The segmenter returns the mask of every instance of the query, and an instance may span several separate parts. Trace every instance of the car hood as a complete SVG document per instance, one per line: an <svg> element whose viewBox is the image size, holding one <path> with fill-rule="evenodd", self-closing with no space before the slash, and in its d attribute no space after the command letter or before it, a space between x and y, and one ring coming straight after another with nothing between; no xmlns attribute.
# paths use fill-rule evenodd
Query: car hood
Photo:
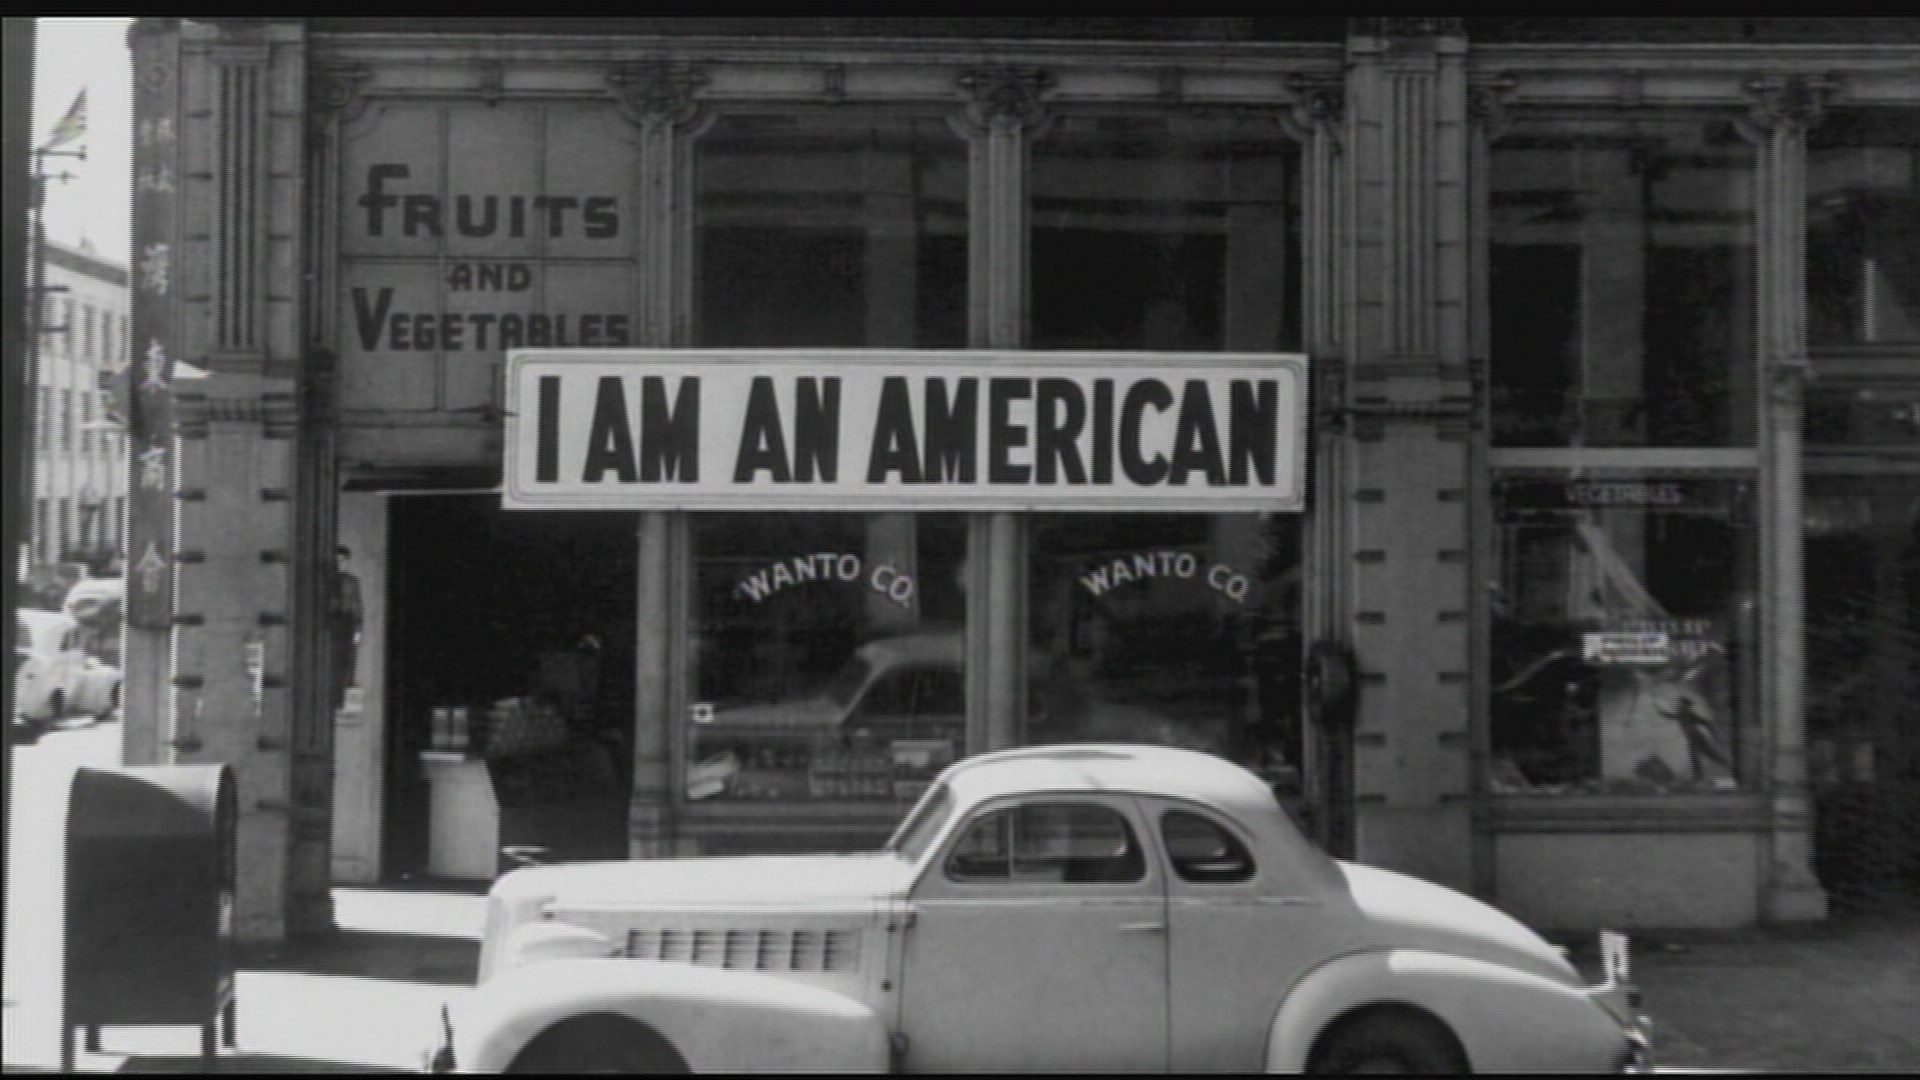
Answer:
<svg viewBox="0 0 1920 1080"><path fill-rule="evenodd" d="M906 889L912 868L905 860L886 852L832 855L707 857L577 863L517 870L497 881L493 895L502 899L538 897L558 910L779 908L792 910L875 911Z"/></svg>
<svg viewBox="0 0 1920 1080"><path fill-rule="evenodd" d="M838 724L842 709L827 698L808 698L796 701L728 707L716 710L712 720L698 725L696 730L723 729L738 727L765 728L831 728Z"/></svg>
<svg viewBox="0 0 1920 1080"><path fill-rule="evenodd" d="M1573 986L1582 985L1582 979L1563 954L1509 914L1459 892L1409 875L1343 861L1336 861L1354 903L1370 922L1393 937L1395 942L1518 965L1545 977Z"/></svg>

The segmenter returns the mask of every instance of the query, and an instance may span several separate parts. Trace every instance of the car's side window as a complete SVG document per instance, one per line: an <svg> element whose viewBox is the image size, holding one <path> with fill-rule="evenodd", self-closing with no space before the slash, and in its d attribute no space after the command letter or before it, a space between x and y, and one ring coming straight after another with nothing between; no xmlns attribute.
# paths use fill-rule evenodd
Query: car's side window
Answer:
<svg viewBox="0 0 1920 1080"><path fill-rule="evenodd" d="M1161 820L1161 834L1174 872L1184 881L1209 884L1244 882L1255 876L1255 864L1244 844L1230 831L1213 820L1193 812L1174 810L1164 814Z"/></svg>
<svg viewBox="0 0 1920 1080"><path fill-rule="evenodd" d="M1146 878L1145 859L1131 827L1118 811L1094 803L1030 803L993 811L975 820L963 833L947 859L946 874L956 882L1063 883L1133 883Z"/></svg>

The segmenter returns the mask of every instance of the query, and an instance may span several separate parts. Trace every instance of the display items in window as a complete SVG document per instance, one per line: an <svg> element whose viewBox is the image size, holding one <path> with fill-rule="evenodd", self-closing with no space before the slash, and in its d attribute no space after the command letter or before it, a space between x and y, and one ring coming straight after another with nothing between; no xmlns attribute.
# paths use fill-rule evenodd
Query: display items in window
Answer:
<svg viewBox="0 0 1920 1080"><path fill-rule="evenodd" d="M1751 522L1751 485L1745 481L1644 476L1506 479L1496 484L1497 574L1491 606L1491 757L1487 785L1499 794L1651 794L1740 790L1745 777L1742 749L1754 744L1751 660L1756 629L1754 581L1756 537Z"/></svg>
<svg viewBox="0 0 1920 1080"><path fill-rule="evenodd" d="M698 699L689 705L685 797L690 801L912 800L941 768L966 753L966 699L963 637L965 526L959 515L778 515L767 517L715 514L699 519L696 536L701 635L691 656Z"/></svg>

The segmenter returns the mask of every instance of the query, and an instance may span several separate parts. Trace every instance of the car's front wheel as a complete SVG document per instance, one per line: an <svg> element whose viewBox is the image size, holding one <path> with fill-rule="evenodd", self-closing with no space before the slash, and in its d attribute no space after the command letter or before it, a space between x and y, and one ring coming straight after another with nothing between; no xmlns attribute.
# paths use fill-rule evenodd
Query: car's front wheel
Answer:
<svg viewBox="0 0 1920 1080"><path fill-rule="evenodd" d="M1431 1015L1411 1009L1372 1009L1347 1018L1326 1033L1311 1058L1306 1071L1318 1074L1451 1074L1467 1072L1466 1058L1448 1029Z"/></svg>
<svg viewBox="0 0 1920 1080"><path fill-rule="evenodd" d="M517 1074L639 1074L688 1073L688 1066L672 1045L649 1028L625 1017L606 1014L579 1017L556 1024L528 1043L506 1071Z"/></svg>

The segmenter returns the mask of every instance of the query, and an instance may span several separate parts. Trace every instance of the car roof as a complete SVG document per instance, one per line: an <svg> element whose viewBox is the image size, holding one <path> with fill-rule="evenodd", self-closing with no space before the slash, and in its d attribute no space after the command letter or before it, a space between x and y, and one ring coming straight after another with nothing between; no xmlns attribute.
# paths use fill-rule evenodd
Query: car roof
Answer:
<svg viewBox="0 0 1920 1080"><path fill-rule="evenodd" d="M1117 743L1085 743L1036 746L984 754L953 765L946 774L946 783L967 801L1037 790L1075 790L1117 792L1177 798L1192 798L1226 807L1271 807L1276 800L1267 784L1251 771L1214 755L1174 747Z"/></svg>
<svg viewBox="0 0 1920 1080"><path fill-rule="evenodd" d="M63 626L77 626L77 621L63 612L48 611L39 609L21 608L15 610L18 624L25 626L39 628L58 625Z"/></svg>

